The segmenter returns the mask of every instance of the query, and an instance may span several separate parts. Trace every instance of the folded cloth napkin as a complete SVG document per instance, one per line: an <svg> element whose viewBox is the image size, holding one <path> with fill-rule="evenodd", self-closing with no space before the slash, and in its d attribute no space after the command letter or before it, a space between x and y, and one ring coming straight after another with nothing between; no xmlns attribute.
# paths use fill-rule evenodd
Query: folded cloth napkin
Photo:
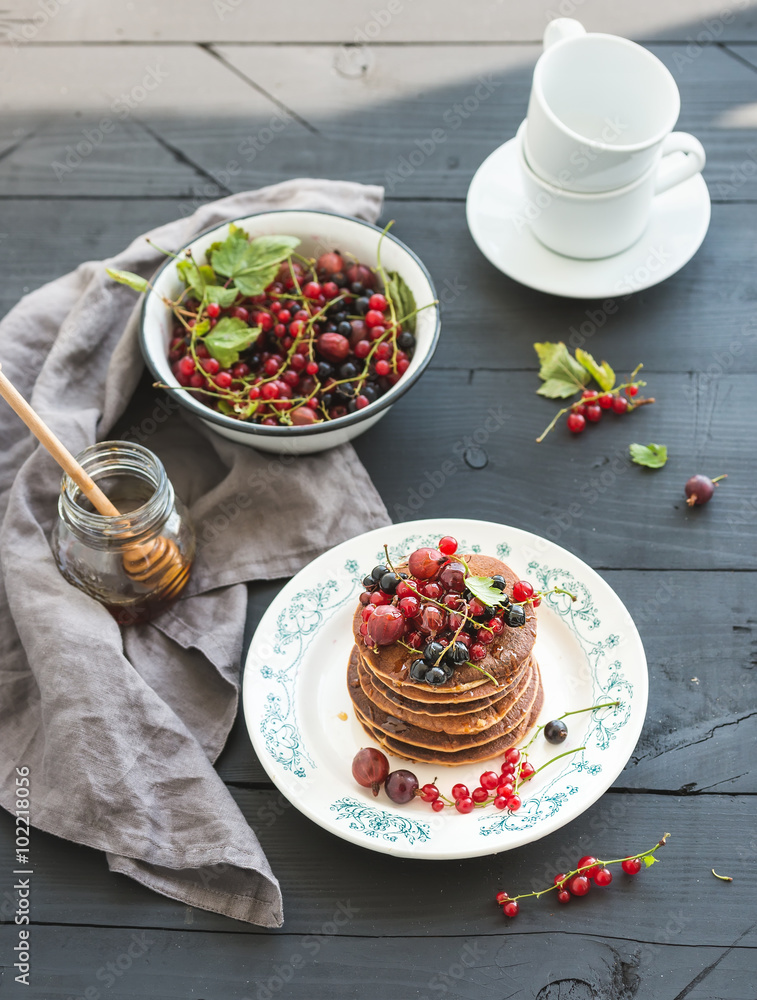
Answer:
<svg viewBox="0 0 757 1000"><path fill-rule="evenodd" d="M153 623L120 630L105 608L67 583L56 568L48 541L56 517L61 470L8 407L0 403L0 804L15 813L17 768L29 768L32 826L106 852L109 866L172 898L262 926L279 926L283 919L280 889L256 837L212 765L223 747L237 710L247 581L291 575L325 548L389 521L386 510L350 445L310 457L281 460L226 441L159 407L130 432L159 455L198 528L199 549L187 595ZM0 360L6 373L74 454L109 435L128 404L143 369L138 347L134 293L106 277L105 265L150 276L162 259L142 237L108 262L92 262L26 296L0 323ZM148 234L157 246L174 250L211 225L269 209L321 209L375 221L381 208L382 188L304 178L225 198Z"/></svg>

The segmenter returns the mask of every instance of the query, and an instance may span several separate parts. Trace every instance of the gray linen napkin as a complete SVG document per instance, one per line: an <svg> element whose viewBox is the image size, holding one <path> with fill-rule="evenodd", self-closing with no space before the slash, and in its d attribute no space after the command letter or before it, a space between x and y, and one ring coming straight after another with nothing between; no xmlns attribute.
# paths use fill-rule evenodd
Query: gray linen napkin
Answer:
<svg viewBox="0 0 757 1000"><path fill-rule="evenodd" d="M16 768L29 767L32 826L107 852L108 866L185 903L265 926L279 926L283 920L280 888L253 833L213 766L236 715L247 581L287 576L335 543L388 522L387 512L351 446L285 462L224 440L158 408L128 433L159 454L198 527L199 551L188 594L154 623L121 631L106 610L63 580L54 563L48 541L56 516L61 471L8 406L0 402L0 804L14 812ZM151 275L161 260L141 236L109 262L91 262L25 297L0 324L0 362L10 378L75 455L96 440L108 439L144 370L138 348L134 292L107 279L105 265ZM315 208L375 220L381 208L382 189L357 184L303 179L229 197L150 233L157 245L174 250L212 224L272 208Z"/></svg>

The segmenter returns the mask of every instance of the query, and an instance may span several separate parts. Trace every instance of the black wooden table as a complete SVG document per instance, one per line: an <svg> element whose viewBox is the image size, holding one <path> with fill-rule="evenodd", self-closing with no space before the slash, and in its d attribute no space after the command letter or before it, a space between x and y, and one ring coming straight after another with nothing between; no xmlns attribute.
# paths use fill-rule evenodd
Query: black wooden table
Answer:
<svg viewBox="0 0 757 1000"><path fill-rule="evenodd" d="M394 518L461 516L503 522L555 539L599 571L630 609L646 647L652 692L639 746L613 787L579 819L538 843L497 856L443 864L398 860L346 844L307 821L275 791L255 758L241 717L217 766L283 883L286 923L281 931L266 931L178 904L108 871L102 855L40 833L33 835L32 986L13 982L12 820L0 814L2 882L0 997L171 998L467 998L753 1000L757 995L755 600L757 333L757 22L753 5L702 5L702 20L692 21L681 0L636 5L562 4L594 30L628 31L668 64L683 94L679 127L695 133L706 146L713 221L701 250L682 271L662 284L624 299L599 323L596 303L555 298L521 287L490 267L472 243L464 218L464 193L479 162L518 128L546 11L484 2L421 9L402 3L388 19L362 1L340 15L320 4L289 19L285 6L225 4L187 3L180 19L144 4L85 4L34 20L35 5L4 21L4 117L0 125L1 305L4 312L24 293L87 259L108 257L139 233L224 193L303 175L342 177L386 185L384 219L425 261L446 299L440 348L421 382L355 445ZM563 427L535 445L556 405L537 396L535 341L565 339L582 329L588 349L623 373L641 362L656 404L571 437ZM611 858L650 845L666 830L673 835L655 868L563 908L542 899L507 923L491 900L499 885L529 887L587 851ZM683 484L695 472L730 475L710 505L692 511L684 503ZM671 458L654 473L624 461L630 441L666 443ZM501 429L476 442L487 462L467 463L459 443L482 426L492 407L505 414ZM472 94L481 78L493 82L488 96L453 127L448 112ZM280 584L250 587L249 636ZM429 474L451 462L455 469L420 507L412 499ZM133 408L154 405L147 382ZM427 149L420 166L404 167L415 149ZM153 90L141 86L151 68L161 81ZM426 138L439 127L445 138L430 150ZM104 114L114 125L96 138Z"/></svg>

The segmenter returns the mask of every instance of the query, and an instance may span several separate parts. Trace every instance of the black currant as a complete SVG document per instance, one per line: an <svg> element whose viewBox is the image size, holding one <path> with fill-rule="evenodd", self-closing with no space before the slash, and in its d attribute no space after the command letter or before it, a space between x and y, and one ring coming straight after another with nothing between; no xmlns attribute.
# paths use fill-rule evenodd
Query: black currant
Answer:
<svg viewBox="0 0 757 1000"><path fill-rule="evenodd" d="M358 375L358 367L352 361L348 361L341 365L339 372L340 379L351 379Z"/></svg>
<svg viewBox="0 0 757 1000"><path fill-rule="evenodd" d="M371 575L373 579L376 583L380 583L381 577L389 571L387 566L383 564L378 564L371 570Z"/></svg>
<svg viewBox="0 0 757 1000"><path fill-rule="evenodd" d="M350 337L352 333L352 328L351 323L345 320L339 322L335 316L333 321L337 322L337 326L336 331L343 336Z"/></svg>
<svg viewBox="0 0 757 1000"><path fill-rule="evenodd" d="M428 668L425 677L426 682L432 686L436 686L442 684L448 679L445 670L440 666L433 666Z"/></svg>
<svg viewBox="0 0 757 1000"><path fill-rule="evenodd" d="M425 680L428 669L428 665L421 659L415 659L411 665L409 671L409 675L412 680L417 682L421 682Z"/></svg>
<svg viewBox="0 0 757 1000"><path fill-rule="evenodd" d="M491 578L492 587L493 587L501 591L504 591L506 587L506 581L504 576L497 574Z"/></svg>
<svg viewBox="0 0 757 1000"><path fill-rule="evenodd" d="M363 294L365 290L363 283L357 281L352 283L350 290L354 295L359 296Z"/></svg>
<svg viewBox="0 0 757 1000"><path fill-rule="evenodd" d="M320 381L323 381L333 376L333 367L326 362L319 362L317 376Z"/></svg>
<svg viewBox="0 0 757 1000"><path fill-rule="evenodd" d="M521 605L512 605L504 610L504 621L511 627L521 627L525 625L526 619L526 609Z"/></svg>
<svg viewBox="0 0 757 1000"><path fill-rule="evenodd" d="M388 572L383 574L380 580L380 586L383 591L387 593L393 594L400 580L399 576L393 572Z"/></svg>
<svg viewBox="0 0 757 1000"><path fill-rule="evenodd" d="M375 585L375 581L372 576L369 575L364 578L362 582L363 587L367 589L372 589Z"/></svg>
<svg viewBox="0 0 757 1000"><path fill-rule="evenodd" d="M434 665L436 661L443 653L445 648L439 641L430 641L425 647L423 651L424 659L428 665Z"/></svg>
<svg viewBox="0 0 757 1000"><path fill-rule="evenodd" d="M354 307L356 312L360 315L365 315L368 311L370 307L369 302L369 298L365 297L360 297L355 300Z"/></svg>
<svg viewBox="0 0 757 1000"><path fill-rule="evenodd" d="M406 352L415 347L416 342L413 334L407 331L403 331L399 336L397 340L398 347Z"/></svg>
<svg viewBox="0 0 757 1000"><path fill-rule="evenodd" d="M567 726L563 720L557 719L547 723L544 728L544 735L547 741L553 744L558 744L563 742L566 738L568 734L568 730Z"/></svg>
<svg viewBox="0 0 757 1000"><path fill-rule="evenodd" d="M463 642L457 641L448 648L445 659L449 659L450 662L457 665L464 663L468 660L469 654L468 648Z"/></svg>

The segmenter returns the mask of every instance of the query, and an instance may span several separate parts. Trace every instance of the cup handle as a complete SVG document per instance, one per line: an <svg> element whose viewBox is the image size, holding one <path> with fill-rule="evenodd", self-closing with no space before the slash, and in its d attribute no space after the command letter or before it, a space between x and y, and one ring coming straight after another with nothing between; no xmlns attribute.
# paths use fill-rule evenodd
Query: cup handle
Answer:
<svg viewBox="0 0 757 1000"><path fill-rule="evenodd" d="M563 17L554 19L548 23L543 35L543 46L545 50L558 42L571 37L575 37L586 34L586 30L580 22L576 19Z"/></svg>
<svg viewBox="0 0 757 1000"><path fill-rule="evenodd" d="M662 147L662 159L657 174L655 186L655 196L681 183L703 170L706 160L706 155L702 144L693 136L684 132L672 132L666 138Z"/></svg>

